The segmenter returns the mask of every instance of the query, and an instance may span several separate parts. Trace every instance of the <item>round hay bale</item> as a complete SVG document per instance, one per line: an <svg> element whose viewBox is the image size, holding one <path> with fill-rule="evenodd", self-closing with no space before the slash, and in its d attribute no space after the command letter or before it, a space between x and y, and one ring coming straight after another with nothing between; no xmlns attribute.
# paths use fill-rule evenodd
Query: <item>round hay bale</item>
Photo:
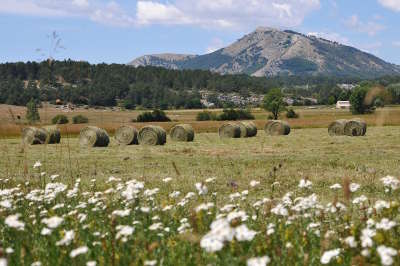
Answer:
<svg viewBox="0 0 400 266"><path fill-rule="evenodd" d="M122 126L118 128L115 133L115 138L119 144L124 145L137 145L138 143L138 132L135 127L129 126Z"/></svg>
<svg viewBox="0 0 400 266"><path fill-rule="evenodd" d="M53 126L49 127L42 128L47 132L46 144L59 144L61 140L61 135L60 131L57 127Z"/></svg>
<svg viewBox="0 0 400 266"><path fill-rule="evenodd" d="M270 120L272 121L268 121L264 128L265 132L269 135L274 136L285 135L289 135L291 130L290 126L287 122L279 120Z"/></svg>
<svg viewBox="0 0 400 266"><path fill-rule="evenodd" d="M222 125L219 129L219 136L222 138L240 138L241 136L241 130L239 125L235 123L231 122L230 122Z"/></svg>
<svg viewBox="0 0 400 266"><path fill-rule="evenodd" d="M140 145L164 145L166 142L166 132L162 127L156 126L151 126L146 126L142 128L139 132L138 140Z"/></svg>
<svg viewBox="0 0 400 266"><path fill-rule="evenodd" d="M345 127L348 121L349 120L342 119L341 120L337 120L331 123L328 128L328 132L330 136L341 136L345 135Z"/></svg>
<svg viewBox="0 0 400 266"><path fill-rule="evenodd" d="M81 146L92 147L107 147L110 141L109 138L108 133L103 129L96 127L92 126L88 126L83 128L80 132L80 137L79 141Z"/></svg>
<svg viewBox="0 0 400 266"><path fill-rule="evenodd" d="M241 137L253 137L257 135L257 128L255 124L253 122L249 121L242 121L237 124L239 125L241 132Z"/></svg>
<svg viewBox="0 0 400 266"><path fill-rule="evenodd" d="M348 121L347 122L344 129L344 131L345 135L350 136L365 136L367 130L367 126L365 122L360 119L353 119Z"/></svg>
<svg viewBox="0 0 400 266"><path fill-rule="evenodd" d="M46 130L33 127L27 127L22 130L22 140L24 144L32 145L36 145L45 144L46 142L47 136L48 134Z"/></svg>
<svg viewBox="0 0 400 266"><path fill-rule="evenodd" d="M178 141L190 142L194 140L194 136L195 136L194 130L192 126L188 124L181 124L174 126L170 131L171 140Z"/></svg>

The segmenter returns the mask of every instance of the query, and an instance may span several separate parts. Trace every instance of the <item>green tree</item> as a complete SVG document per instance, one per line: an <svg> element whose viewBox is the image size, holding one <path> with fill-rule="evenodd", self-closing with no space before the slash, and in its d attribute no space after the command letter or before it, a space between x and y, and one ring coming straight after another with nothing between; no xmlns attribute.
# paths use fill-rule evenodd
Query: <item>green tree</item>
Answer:
<svg viewBox="0 0 400 266"><path fill-rule="evenodd" d="M285 104L283 100L283 95L280 89L273 89L269 92L268 92L264 98L263 104L263 108L266 110L271 112L273 116L273 119L277 120L280 112L284 111L286 108L285 109Z"/></svg>
<svg viewBox="0 0 400 266"><path fill-rule="evenodd" d="M365 99L369 90L369 86L360 86L356 88L355 88L350 96L351 110L353 114L362 114L369 113L373 110L372 108L372 104L370 104L366 103Z"/></svg>
<svg viewBox="0 0 400 266"><path fill-rule="evenodd" d="M40 117L37 106L36 102L32 99L27 103L26 108L27 106L26 119L27 119L29 123L34 123L40 121Z"/></svg>

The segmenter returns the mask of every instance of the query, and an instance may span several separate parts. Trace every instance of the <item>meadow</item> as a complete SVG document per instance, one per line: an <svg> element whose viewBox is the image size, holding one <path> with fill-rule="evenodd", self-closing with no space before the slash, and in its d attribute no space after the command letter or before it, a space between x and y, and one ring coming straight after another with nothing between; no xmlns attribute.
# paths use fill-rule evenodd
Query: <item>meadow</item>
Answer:
<svg viewBox="0 0 400 266"><path fill-rule="evenodd" d="M192 143L167 142L165 146L118 146L113 138L108 148L81 148L73 132L74 125L65 126L70 135L64 134L60 145L23 146L18 136L2 137L0 141L0 207L1 257L11 265L319 265L399 265L400 233L399 177L400 173L399 108L388 108L363 117L370 124L366 137L331 137L324 126L328 121L349 116L347 111L299 109L301 117L289 136L270 137L260 130L255 138L241 139L219 139L214 129L218 122L205 126L200 122L196 130L203 128ZM188 118L179 121L193 121L193 111L174 111L173 114ZM261 127L266 114L259 110L256 123ZM161 124L166 128L174 123Z"/></svg>

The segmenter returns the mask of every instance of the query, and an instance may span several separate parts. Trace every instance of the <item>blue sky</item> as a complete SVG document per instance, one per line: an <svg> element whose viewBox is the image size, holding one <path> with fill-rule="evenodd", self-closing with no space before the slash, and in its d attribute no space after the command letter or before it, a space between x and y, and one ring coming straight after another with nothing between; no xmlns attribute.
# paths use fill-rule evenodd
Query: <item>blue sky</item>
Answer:
<svg viewBox="0 0 400 266"><path fill-rule="evenodd" d="M203 54L228 45L244 35L254 30L259 26L267 26L298 31L307 34L312 34L353 46L378 56L389 62L400 64L400 0L230 0L139 0L0 0L0 30L2 37L0 43L0 62L31 61L45 58L35 50L39 48L49 54L49 40L46 36L55 30L61 36L63 48L53 56L58 59L70 58L76 60L84 60L93 63L126 63L141 55L166 52L192 54Z"/></svg>

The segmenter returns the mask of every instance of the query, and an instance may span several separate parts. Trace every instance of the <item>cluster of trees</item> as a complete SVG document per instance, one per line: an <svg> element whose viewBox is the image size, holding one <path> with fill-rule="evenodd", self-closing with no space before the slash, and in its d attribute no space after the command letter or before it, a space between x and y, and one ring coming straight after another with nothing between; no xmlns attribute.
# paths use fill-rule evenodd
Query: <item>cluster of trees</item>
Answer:
<svg viewBox="0 0 400 266"><path fill-rule="evenodd" d="M251 113L251 111L247 109L235 109L231 108L229 109L224 109L222 113L220 114L212 113L214 112L205 111L198 113L196 119L198 121L207 121L211 120L222 121L226 121L247 120L254 120L255 118Z"/></svg>
<svg viewBox="0 0 400 266"><path fill-rule="evenodd" d="M136 120L132 120L132 122L168 122L172 120L166 115L166 114L164 111L156 109L157 110L155 110L151 112L144 112L139 115L138 116Z"/></svg>

